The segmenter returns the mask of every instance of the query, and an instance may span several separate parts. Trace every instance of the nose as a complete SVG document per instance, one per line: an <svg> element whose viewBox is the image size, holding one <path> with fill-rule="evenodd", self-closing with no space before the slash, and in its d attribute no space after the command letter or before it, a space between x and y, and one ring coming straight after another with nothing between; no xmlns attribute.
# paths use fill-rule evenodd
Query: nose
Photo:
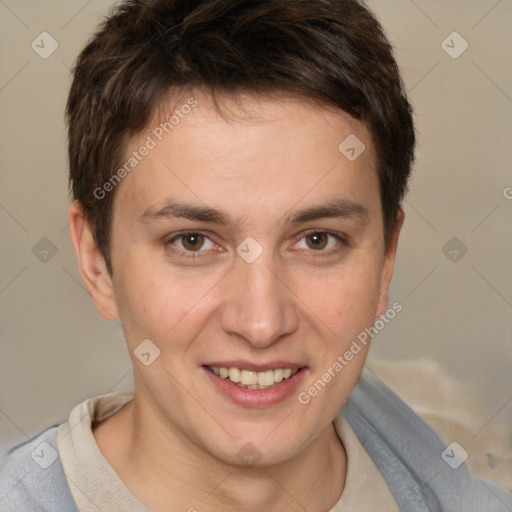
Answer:
<svg viewBox="0 0 512 512"><path fill-rule="evenodd" d="M229 274L221 314L221 326L228 335L237 335L256 348L267 348L283 336L295 332L299 323L295 297L292 291L287 285L281 270L281 274L269 258L264 253L255 262L249 263L238 257Z"/></svg>

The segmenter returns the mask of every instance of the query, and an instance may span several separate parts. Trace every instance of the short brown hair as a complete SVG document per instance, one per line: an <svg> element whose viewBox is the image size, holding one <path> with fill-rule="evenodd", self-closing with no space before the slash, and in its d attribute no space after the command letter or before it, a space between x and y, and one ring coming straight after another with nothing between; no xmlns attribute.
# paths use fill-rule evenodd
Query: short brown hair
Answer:
<svg viewBox="0 0 512 512"><path fill-rule="evenodd" d="M376 150L378 174L383 211L385 243L388 247L414 159L415 136L412 112L392 49L378 21L360 0L126 0L116 6L80 54L75 65L66 113L69 142L70 187L74 198L79 200L110 272L110 237L114 191L99 200L93 192L105 184L118 168L128 139L145 130L159 104L173 91L201 88L211 93L253 93L259 95L280 92L303 96L334 106L363 121L371 133Z"/></svg>

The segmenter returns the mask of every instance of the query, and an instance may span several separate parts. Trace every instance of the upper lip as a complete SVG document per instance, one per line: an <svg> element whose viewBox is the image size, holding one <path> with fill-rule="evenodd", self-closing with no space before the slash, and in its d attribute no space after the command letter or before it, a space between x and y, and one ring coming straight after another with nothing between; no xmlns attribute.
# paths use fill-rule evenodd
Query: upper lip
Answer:
<svg viewBox="0 0 512 512"><path fill-rule="evenodd" d="M292 369L299 369L305 366L305 365L299 363L286 361L274 361L266 363L256 363L240 360L232 361L215 361L207 363L203 366L218 367L224 367L228 368L233 367L248 371L259 372L267 370L284 369L288 368Z"/></svg>

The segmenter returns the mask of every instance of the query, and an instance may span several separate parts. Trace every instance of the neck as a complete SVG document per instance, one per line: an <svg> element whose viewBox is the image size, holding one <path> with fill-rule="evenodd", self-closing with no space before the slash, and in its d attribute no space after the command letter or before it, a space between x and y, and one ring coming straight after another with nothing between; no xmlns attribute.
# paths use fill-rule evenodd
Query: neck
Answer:
<svg viewBox="0 0 512 512"><path fill-rule="evenodd" d="M254 512L264 510L271 512L302 512L306 509L327 512L337 503L343 490L346 473L346 454L332 422L303 450L292 458L281 463L266 467L251 467L235 466L217 459L195 444L185 435L144 411L135 398L121 410L97 426L93 432L100 450L131 492L141 501L156 511L168 510L170 502L175 510L206 512L219 512L227 509Z"/></svg>

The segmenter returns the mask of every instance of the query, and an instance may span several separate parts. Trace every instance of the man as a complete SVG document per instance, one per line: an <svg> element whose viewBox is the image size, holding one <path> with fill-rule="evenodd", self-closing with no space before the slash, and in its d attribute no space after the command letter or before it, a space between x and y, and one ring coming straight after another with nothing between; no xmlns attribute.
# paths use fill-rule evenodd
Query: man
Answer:
<svg viewBox="0 0 512 512"><path fill-rule="evenodd" d="M0 473L3 483L0 510L300 511L507 510L512 506L512 494L498 485L472 475L464 463L448 465L441 455L445 447L435 432L364 367L374 322L385 321L400 311L400 303L388 304L388 293L403 216L401 205L414 156L415 139L412 115L390 47L377 21L362 3L354 0L195 0L158 0L121 2L79 56L68 101L70 180L74 200L69 209L71 237L83 280L100 315L121 323L134 369L134 394L108 394L77 405L67 422L12 450Z"/></svg>

